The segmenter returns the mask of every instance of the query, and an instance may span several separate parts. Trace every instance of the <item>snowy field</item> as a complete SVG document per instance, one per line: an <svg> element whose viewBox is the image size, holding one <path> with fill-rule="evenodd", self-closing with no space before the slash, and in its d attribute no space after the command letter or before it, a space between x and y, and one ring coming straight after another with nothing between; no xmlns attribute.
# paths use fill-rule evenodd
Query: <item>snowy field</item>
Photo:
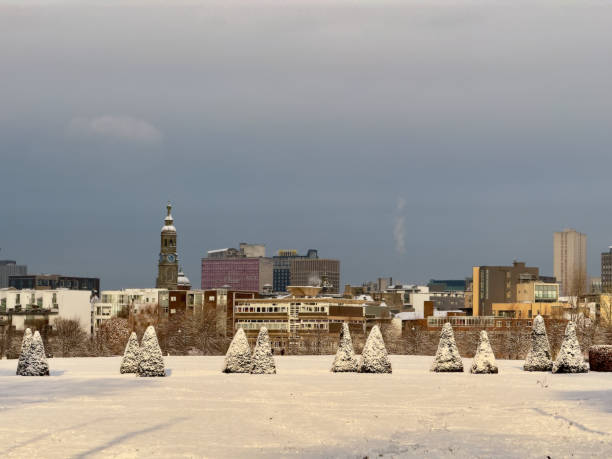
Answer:
<svg viewBox="0 0 612 459"><path fill-rule="evenodd" d="M118 374L120 358L96 358L50 359L51 377L15 377L16 360L0 360L0 457L6 457L316 457L552 457L612 457L612 373L593 373L572 375L522 372L520 361L499 361L500 375L438 374L428 372L433 357L391 356L393 375L333 374L328 371L334 356L277 357L277 375L220 374L223 357L165 357L169 378L144 378Z"/></svg>

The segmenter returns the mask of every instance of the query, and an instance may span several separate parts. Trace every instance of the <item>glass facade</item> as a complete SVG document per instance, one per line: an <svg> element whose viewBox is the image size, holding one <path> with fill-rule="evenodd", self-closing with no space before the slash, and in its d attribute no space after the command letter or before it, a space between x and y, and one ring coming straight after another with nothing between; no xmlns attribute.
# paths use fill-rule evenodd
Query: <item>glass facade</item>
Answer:
<svg viewBox="0 0 612 459"><path fill-rule="evenodd" d="M318 251L314 249L309 249L306 255L298 255L296 250L280 250L277 256L273 256L273 292L286 292L291 282L291 261L299 259L318 259Z"/></svg>
<svg viewBox="0 0 612 459"><path fill-rule="evenodd" d="M536 302L554 302L558 300L558 286L554 284L546 285L548 284L536 284L534 287L535 291L534 292Z"/></svg>

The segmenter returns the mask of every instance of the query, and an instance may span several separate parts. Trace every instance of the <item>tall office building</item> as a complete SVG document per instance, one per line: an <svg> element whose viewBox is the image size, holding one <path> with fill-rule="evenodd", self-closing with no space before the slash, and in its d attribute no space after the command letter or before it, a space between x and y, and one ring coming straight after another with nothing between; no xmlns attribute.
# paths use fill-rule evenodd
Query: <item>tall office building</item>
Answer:
<svg viewBox="0 0 612 459"><path fill-rule="evenodd" d="M318 251L310 248L305 255L299 255L296 250L279 250L277 255L273 257L273 292L286 292L291 280L291 261L298 259L318 259Z"/></svg>
<svg viewBox="0 0 612 459"><path fill-rule="evenodd" d="M272 288L273 276L273 263L271 259L265 257L265 245L241 243L239 249L229 248L207 251L207 257L201 259L201 289L216 289L223 288L232 290L263 293Z"/></svg>
<svg viewBox="0 0 612 459"><path fill-rule="evenodd" d="M604 293L612 293L612 246L610 246L608 252L603 252L601 255L601 291Z"/></svg>
<svg viewBox="0 0 612 459"><path fill-rule="evenodd" d="M554 275L560 284L560 296L571 296L587 293L587 236L572 229L566 229L563 231L554 233L553 241L554 249Z"/></svg>
<svg viewBox="0 0 612 459"><path fill-rule="evenodd" d="M17 265L15 260L0 260L0 288L5 288L9 286L9 276L21 276L27 274L27 266L23 265Z"/></svg>
<svg viewBox="0 0 612 459"><path fill-rule="evenodd" d="M293 259L291 262L291 275L290 282L292 286L320 286L324 288L325 292L333 294L338 294L340 290L340 261L331 259L312 259L304 258L302 259Z"/></svg>

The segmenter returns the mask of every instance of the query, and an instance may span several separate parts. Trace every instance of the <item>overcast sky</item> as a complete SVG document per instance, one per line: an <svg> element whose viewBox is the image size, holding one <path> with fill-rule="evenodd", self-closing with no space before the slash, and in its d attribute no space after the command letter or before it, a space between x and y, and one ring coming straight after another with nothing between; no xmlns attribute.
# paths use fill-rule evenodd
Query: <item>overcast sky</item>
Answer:
<svg viewBox="0 0 612 459"><path fill-rule="evenodd" d="M599 254L612 243L611 181L612 155L612 6L608 1L406 1L85 1L16 1L0 2L0 141L2 197L0 224L0 256L27 264L30 271L100 276L103 288L148 287L153 286L166 201L173 201L181 262L195 287L200 287L200 258L210 249L236 246L241 241L266 244L270 256L279 249L319 249L320 255L342 260L342 282L358 283L385 275L404 282L471 276L472 265L507 264L518 258L552 275L552 233L569 226L588 234L589 275L600 275Z"/></svg>

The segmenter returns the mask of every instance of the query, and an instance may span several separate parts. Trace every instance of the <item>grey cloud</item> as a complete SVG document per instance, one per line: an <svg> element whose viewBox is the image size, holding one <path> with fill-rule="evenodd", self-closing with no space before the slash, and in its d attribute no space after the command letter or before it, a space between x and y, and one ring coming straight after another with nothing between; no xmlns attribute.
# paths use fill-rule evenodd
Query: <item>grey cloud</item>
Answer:
<svg viewBox="0 0 612 459"><path fill-rule="evenodd" d="M127 142L131 143L147 145L157 145L162 141L163 135L156 127L144 120L128 116L120 115L104 115L90 118L84 117L77 117L72 119L67 126L67 134L70 138L83 140L84 139Z"/></svg>
<svg viewBox="0 0 612 459"><path fill-rule="evenodd" d="M208 249L249 241L265 242L271 253L280 248L319 248L321 255L342 259L343 282L358 282L386 275L405 281L469 276L472 264L502 264L517 258L552 272L552 232L570 225L589 235L589 272L599 272L599 251L612 243L612 216L601 210L609 207L609 172L612 168L612 91L612 7L599 0L586 0L570 5L554 0L498 2L431 0L178 0L173 2L137 0L13 0L0 2L0 60L3 70L0 88L0 178L6 190L19 190L6 200L0 225L2 256L28 263L33 271L98 274L106 287L147 286L154 281L159 230L166 200L174 201L181 262L196 287L200 256Z"/></svg>
<svg viewBox="0 0 612 459"><path fill-rule="evenodd" d="M393 231L393 235L395 244L395 249L396 253L400 255L404 255L406 251L405 230L405 222L406 218L404 214L404 210L406 203L405 199L401 197L398 197L396 205L396 210L397 214L395 218L395 223Z"/></svg>

